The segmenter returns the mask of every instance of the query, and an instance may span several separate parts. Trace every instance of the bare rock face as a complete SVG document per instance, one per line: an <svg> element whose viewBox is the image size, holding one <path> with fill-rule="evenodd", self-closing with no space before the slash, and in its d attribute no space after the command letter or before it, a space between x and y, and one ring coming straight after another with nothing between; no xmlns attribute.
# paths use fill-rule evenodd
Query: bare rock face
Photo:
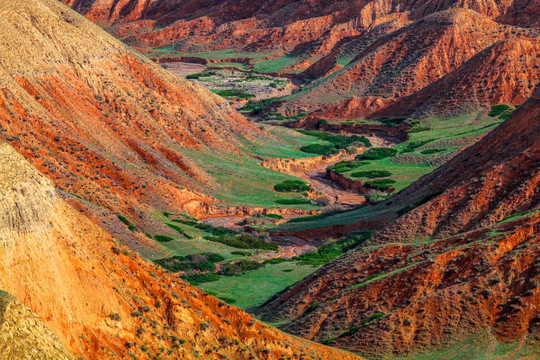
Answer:
<svg viewBox="0 0 540 360"><path fill-rule="evenodd" d="M201 353L210 358L257 358L278 359L304 353L306 359L356 359L356 356L293 338L257 321L251 316L193 288L176 277L119 245L111 236L84 217L57 196L51 182L46 179L7 143L0 143L0 287L19 299L34 312L72 354L89 359L124 359L153 357L166 351L169 358L182 359L199 358ZM0 354L18 354L1 358L18 359L21 351L43 354L39 359L72 359L59 345L54 353L50 348L51 340L35 345L34 339L42 339L45 333L41 325L18 305L10 305L3 311L4 299L0 295Z"/></svg>
<svg viewBox="0 0 540 360"><path fill-rule="evenodd" d="M259 310L263 319L275 321L290 320L283 328L298 335L348 349L370 358L431 354L436 358L450 356L496 357L498 347L515 344L507 353L511 358L526 358L539 353L540 269L538 265L540 220L540 87L530 99L503 124L432 173L425 176L398 194L391 200L393 204L420 204L374 236L367 245L360 247L321 269L267 303ZM384 203L371 210L375 214L390 205Z"/></svg>
<svg viewBox="0 0 540 360"><path fill-rule="evenodd" d="M32 311L6 292L0 290L0 358L12 360L71 360L75 359L62 345L54 334L49 331Z"/></svg>

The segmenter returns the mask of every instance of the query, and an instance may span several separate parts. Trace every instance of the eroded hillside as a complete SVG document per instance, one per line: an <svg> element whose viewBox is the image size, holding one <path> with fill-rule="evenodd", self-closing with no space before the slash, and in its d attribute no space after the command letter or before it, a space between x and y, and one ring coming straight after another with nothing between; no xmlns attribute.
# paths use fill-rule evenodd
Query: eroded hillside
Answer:
<svg viewBox="0 0 540 360"><path fill-rule="evenodd" d="M269 301L259 312L265 320L288 321L283 329L308 338L349 349L371 358L398 356L444 356L457 359L464 354L489 357L499 353L514 358L528 358L538 353L540 287L540 269L537 261L540 249L538 241L539 226L540 136L540 89L509 119L479 142L467 149L434 172L420 179L381 207L386 208L393 202L418 205L404 210L409 212L377 234L367 244L345 255Z"/></svg>
<svg viewBox="0 0 540 360"><path fill-rule="evenodd" d="M59 198L52 184L5 142L0 147L0 243L3 247L0 256L0 287L18 298L43 320L44 324L59 338L64 346L76 356L92 359L149 358L155 357L175 359L206 358L265 358L269 359L296 358L353 359L355 356L291 337L257 321L251 316L186 284L177 277L144 260L120 245L107 234Z"/></svg>
<svg viewBox="0 0 540 360"><path fill-rule="evenodd" d="M96 217L110 216L105 223L113 223L110 213L122 213L138 224L152 223L151 213L156 209L197 212L204 211L204 206L217 201L210 196L226 189L207 172L201 169L199 163L205 161L201 154L212 154L227 163L224 157L239 158L244 155L240 148L256 140L267 141L272 137L254 126L232 109L224 99L173 75L129 49L81 16L54 0L34 1L9 0L0 4L0 75L2 86L0 93L0 138L10 143L67 194L82 200L78 206L91 209ZM148 248L149 239L134 235L127 240L140 248ZM124 225L116 222L116 231ZM185 156L184 151L190 151L190 157Z"/></svg>
<svg viewBox="0 0 540 360"><path fill-rule="evenodd" d="M0 291L0 356L2 359L19 360L27 359L34 360L74 360L75 358L68 353L53 334L42 324L41 320L26 307L13 297L4 291Z"/></svg>

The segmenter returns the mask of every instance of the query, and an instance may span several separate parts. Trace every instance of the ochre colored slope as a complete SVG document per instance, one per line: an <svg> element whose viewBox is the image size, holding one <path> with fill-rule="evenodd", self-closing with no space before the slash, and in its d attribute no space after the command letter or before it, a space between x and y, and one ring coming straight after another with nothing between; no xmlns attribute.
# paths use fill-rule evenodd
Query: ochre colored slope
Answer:
<svg viewBox="0 0 540 360"><path fill-rule="evenodd" d="M476 144L465 150L437 170L414 183L390 201L404 204L423 203L372 238L368 244L353 251L321 269L265 305L260 311L263 318L274 321L291 320L284 328L292 333L346 348L374 358L393 355L411 355L454 347L454 356L459 357L475 337L481 337L478 356L490 358L503 343L520 343L512 358L528 358L539 351L538 336L540 329L540 269L538 265L540 220L540 88L532 97L504 123Z"/></svg>
<svg viewBox="0 0 540 360"><path fill-rule="evenodd" d="M164 359L218 359L222 358L237 359L259 358L270 359L296 359L300 356L307 359L355 359L352 355L294 338L256 321L249 315L199 291L119 245L107 234L60 199L50 181L43 176L9 145L1 143L0 151L0 288L5 289L27 305L74 355L90 359L131 359L131 353L141 359L158 357Z"/></svg>
<svg viewBox="0 0 540 360"><path fill-rule="evenodd" d="M0 289L0 358L12 360L72 360L76 359L66 351L55 336L42 324L41 320L26 307L13 297Z"/></svg>
<svg viewBox="0 0 540 360"><path fill-rule="evenodd" d="M233 110L224 99L171 74L126 47L80 15L54 0L10 0L0 3L0 138L10 143L61 189L113 212L125 214L136 220L145 219L150 211L158 206L161 210L191 208L190 203L212 202L211 198L202 194L216 189L216 181L180 153L183 148L207 152L216 151L237 154L240 143L266 135Z"/></svg>

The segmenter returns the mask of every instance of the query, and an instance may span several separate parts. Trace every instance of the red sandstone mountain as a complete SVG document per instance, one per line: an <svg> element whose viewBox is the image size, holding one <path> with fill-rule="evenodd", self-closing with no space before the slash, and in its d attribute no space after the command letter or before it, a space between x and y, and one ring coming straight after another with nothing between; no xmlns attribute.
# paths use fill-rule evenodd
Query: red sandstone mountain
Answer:
<svg viewBox="0 0 540 360"><path fill-rule="evenodd" d="M418 355L427 352L450 358L464 355L489 357L506 353L509 358L534 358L540 349L538 338L540 334L540 268L538 264L540 248L540 93L540 89L508 120L481 140L432 173L422 178L391 200L395 204L423 203L374 236L367 245L360 247L326 266L267 303L260 311L264 319L276 321L287 320L286 330L298 335L349 349L371 358Z"/></svg>
<svg viewBox="0 0 540 360"><path fill-rule="evenodd" d="M536 55L538 48L537 31L500 24L470 10L454 9L433 14L385 35L377 26L373 31L375 36L361 36L357 43L358 54L347 66L309 86L306 90L278 108L286 114L314 111L319 117L345 119L379 116L383 114L393 116L409 116L422 112L432 115L447 115L453 112L464 112L501 103L520 104L527 98L538 83L538 68L540 62ZM333 68L331 63L321 69L323 73ZM336 59L347 48L342 48L334 55Z"/></svg>
<svg viewBox="0 0 540 360"><path fill-rule="evenodd" d="M256 321L249 315L186 284L176 276L141 258L120 245L107 233L88 220L59 197L51 182L30 165L25 159L6 143L0 143L0 242L2 250L0 254L0 288L6 290L30 308L76 358L103 360L108 359L219 359L223 358L236 359L297 359L299 355L307 359L354 359L356 356L294 338ZM29 319L24 310L17 313L8 312L9 317L0 337L0 354L6 354L5 347L17 350L8 359L31 358L43 350L41 359L69 359L67 353L60 348L36 320ZM32 336L24 333L27 328L35 331ZM14 334L23 337L9 340ZM0 310L0 323L4 315Z"/></svg>
<svg viewBox="0 0 540 360"><path fill-rule="evenodd" d="M217 189L215 181L182 153L182 149L205 152L238 153L241 144L267 136L232 109L224 99L177 77L132 51L86 19L56 1L22 1L10 0L0 5L0 79L2 86L0 93L0 139L9 142L62 190L84 200L79 206L94 209L99 214L124 213L137 223L151 222L149 215L154 209L192 209L202 202L213 202L205 193ZM130 240L144 246L147 240L134 238ZM106 222L115 226L113 216Z"/></svg>
<svg viewBox="0 0 540 360"><path fill-rule="evenodd" d="M111 33L132 45L143 48L167 46L180 53L191 53L231 49L235 53L260 53L263 60L286 56L297 62L280 71L302 72L301 77L318 80L309 85L305 91L281 104L274 104L271 110L290 115L308 112L323 118L344 119L404 114L418 116L432 115L443 116L490 106L502 102L516 104L524 102L538 83L538 58L523 48L509 49L499 45L493 48L489 59L477 58L474 66L482 69L483 78L467 76L471 67L460 69L465 63L500 41L520 39L534 40L538 35L540 5L535 1L512 2L508 1L439 1L417 2L402 0L381 3L373 1L298 1L275 1L258 4L251 1L186 1L119 1L81 2L64 0L71 6L95 21L106 26ZM465 77L472 89L448 94L447 80ZM423 110L403 111L403 105L412 101ZM481 64L486 59L505 69L489 69ZM425 98L426 93L440 100Z"/></svg>

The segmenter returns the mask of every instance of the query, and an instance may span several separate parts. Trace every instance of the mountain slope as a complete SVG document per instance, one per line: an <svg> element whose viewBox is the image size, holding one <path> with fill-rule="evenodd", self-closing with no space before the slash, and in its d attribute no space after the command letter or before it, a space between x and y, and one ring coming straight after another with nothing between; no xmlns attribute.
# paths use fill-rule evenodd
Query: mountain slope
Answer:
<svg viewBox="0 0 540 360"><path fill-rule="evenodd" d="M451 1L433 0L425 2L397 0L387 2L373 1L292 1L279 0L259 4L251 1L199 1L178 2L173 0L120 2L116 1L85 2L63 1L103 26L118 38L157 57L175 60L200 57L205 61L220 61L240 62L262 72L280 72L309 81L303 91L273 104L266 110L292 116L308 112L325 119L352 119L383 116L403 116L403 104L409 104L411 95L424 109L409 110L405 116L446 116L492 106L501 102L519 104L529 97L538 82L537 71L538 59L522 48L509 49L499 46L488 59L505 68L500 71L477 64L487 77L479 79L460 68L465 62L502 40L537 39L539 22L534 14L540 11L540 5L534 1ZM469 93L473 98L448 93L440 84L428 87L446 76L466 78L479 93ZM437 104L429 97L430 93L440 100ZM521 66L525 66L527 74L522 73Z"/></svg>
<svg viewBox="0 0 540 360"><path fill-rule="evenodd" d="M224 99L173 75L129 49L81 16L54 0L9 0L0 4L0 79L2 86L0 93L0 138L9 142L62 190L111 213L124 213L138 224L153 223L149 214L156 210L196 211L198 205L217 201L210 196L225 190L208 173L202 170L197 163L200 154L229 154L230 158L245 154L239 149L254 140L269 140L270 136L252 125L230 107ZM130 241L146 248L148 240L134 238ZM182 152L188 150L194 155L190 159Z"/></svg>
<svg viewBox="0 0 540 360"><path fill-rule="evenodd" d="M384 114L394 116L418 114L421 107L425 108L424 114L442 116L454 112L465 112L499 103L521 104L532 92L538 81L537 71L538 59L533 55L537 42L527 37L537 36L535 31L499 24L474 11L462 9L452 9L433 14L398 29L387 35L382 34L364 48L342 69L329 76L311 84L301 93L291 97L279 110L286 114L315 111L316 116L333 119L352 119L378 116ZM477 102L463 95L449 93L441 88L451 82L446 76L450 74L474 89L483 89ZM508 40L522 39L533 42L534 46L503 46L499 44L485 54L478 54L497 43ZM407 97L423 90L425 95L422 99L411 104ZM470 70L473 66L483 70L485 77L471 76ZM482 59L475 59L472 67L460 68L475 55ZM442 100L437 104L426 101L435 96ZM485 66L487 61L498 67ZM468 106L460 101L473 101ZM404 104L408 104L407 112L402 109Z"/></svg>
<svg viewBox="0 0 540 360"><path fill-rule="evenodd" d="M73 354L90 359L118 359L131 358L131 354L140 358L160 357L173 359L210 358L260 358L275 359L305 354L305 358L352 359L356 356L290 337L256 321L249 315L195 289L173 275L144 260L121 246L106 233L80 214L59 198L52 184L7 144L0 143L0 242L2 246L0 261L0 287L22 300L26 306L30 307Z"/></svg>
<svg viewBox="0 0 540 360"><path fill-rule="evenodd" d="M529 100L504 123L481 140L432 173L423 177L388 202L419 205L371 239L368 244L350 252L269 301L260 311L264 319L275 321L291 320L284 328L293 333L349 349L371 358L386 356L422 356L426 353L446 354L445 358L458 358L466 354L482 357L490 357L497 353L519 358L538 354L540 286L540 270L537 259L540 253L538 238L540 219L540 87Z"/></svg>
<svg viewBox="0 0 540 360"><path fill-rule="evenodd" d="M68 353L59 342L57 338L52 334L30 310L6 292L0 290L0 355L1 359L20 360L26 359L33 360L74 360L75 358Z"/></svg>

